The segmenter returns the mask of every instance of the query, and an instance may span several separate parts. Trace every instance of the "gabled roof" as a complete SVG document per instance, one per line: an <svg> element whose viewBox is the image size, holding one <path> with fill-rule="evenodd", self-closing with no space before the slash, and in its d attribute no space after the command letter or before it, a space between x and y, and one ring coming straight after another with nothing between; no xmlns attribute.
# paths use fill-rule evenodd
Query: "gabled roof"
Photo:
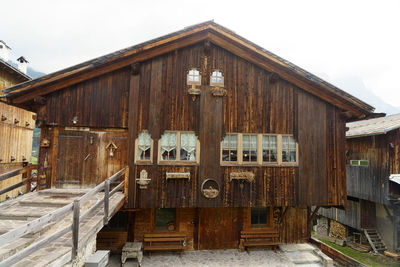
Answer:
<svg viewBox="0 0 400 267"><path fill-rule="evenodd" d="M351 138L367 136L378 135L385 134L393 130L400 128L400 114L394 114L396 115L391 115L384 117L365 120L348 123L345 125L350 128L346 133L346 138Z"/></svg>
<svg viewBox="0 0 400 267"><path fill-rule="evenodd" d="M20 80L28 81L32 79L27 75L16 68L10 64L6 62L0 58L0 69L4 69L8 72L16 75L20 77L22 79Z"/></svg>
<svg viewBox="0 0 400 267"><path fill-rule="evenodd" d="M277 73L281 77L286 80L330 103L340 108L348 118L364 118L373 112L373 107L343 91L331 84L247 40L228 29L212 21L207 21L164 36L159 38L114 52L50 74L28 82L9 88L5 90L7 101L14 104L29 106L29 102L38 95L42 96L65 87L138 62L202 41L208 41L225 49L271 72Z"/></svg>

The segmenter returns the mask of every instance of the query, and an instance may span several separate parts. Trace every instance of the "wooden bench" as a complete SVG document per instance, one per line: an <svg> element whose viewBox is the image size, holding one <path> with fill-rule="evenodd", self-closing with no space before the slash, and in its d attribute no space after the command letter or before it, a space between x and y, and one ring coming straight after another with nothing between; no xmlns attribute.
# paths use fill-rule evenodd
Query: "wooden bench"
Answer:
<svg viewBox="0 0 400 267"><path fill-rule="evenodd" d="M240 243L239 247L242 251L246 250L249 254L249 247L273 247L275 254L277 246L281 244L281 242L279 242L279 232L275 229L267 229L263 230L259 229L251 229L253 230L249 230L241 231Z"/></svg>
<svg viewBox="0 0 400 267"><path fill-rule="evenodd" d="M182 256L182 251L186 249L186 238L187 240L186 234L182 233L152 233L150 234L144 234L143 243L143 247L144 251L148 251L151 258L151 251L179 251Z"/></svg>

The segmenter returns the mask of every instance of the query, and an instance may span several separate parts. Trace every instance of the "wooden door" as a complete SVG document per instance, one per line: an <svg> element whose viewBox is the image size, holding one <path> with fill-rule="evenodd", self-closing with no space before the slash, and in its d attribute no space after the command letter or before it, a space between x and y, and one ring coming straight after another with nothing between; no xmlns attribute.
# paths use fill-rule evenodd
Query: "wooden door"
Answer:
<svg viewBox="0 0 400 267"><path fill-rule="evenodd" d="M97 150L98 137L95 133L75 131L63 131L59 133L58 142L58 147L57 170L55 186L60 188L69 187L74 187L78 188L91 187L97 183L97 165L96 167L98 148Z"/></svg>
<svg viewBox="0 0 400 267"><path fill-rule="evenodd" d="M219 249L238 248L240 231L242 227L242 209L238 208L200 208L198 216L199 216L198 235L197 240L199 249Z"/></svg>

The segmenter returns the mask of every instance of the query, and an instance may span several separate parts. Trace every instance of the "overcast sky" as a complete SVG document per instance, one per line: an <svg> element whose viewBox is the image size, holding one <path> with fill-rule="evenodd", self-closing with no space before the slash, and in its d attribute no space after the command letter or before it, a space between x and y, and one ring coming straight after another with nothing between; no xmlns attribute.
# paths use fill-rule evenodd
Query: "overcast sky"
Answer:
<svg viewBox="0 0 400 267"><path fill-rule="evenodd" d="M182 29L188 26L212 19L216 22L234 31L238 34L349 92L373 105L379 105L375 95L397 109L381 107L376 111L400 112L400 1L323 1L319 0L315 1L194 1L122 1L46 0L24 1L15 0L1 2L0 29L0 40L4 40L12 49L12 59L24 55L34 69L48 73L145 41Z"/></svg>

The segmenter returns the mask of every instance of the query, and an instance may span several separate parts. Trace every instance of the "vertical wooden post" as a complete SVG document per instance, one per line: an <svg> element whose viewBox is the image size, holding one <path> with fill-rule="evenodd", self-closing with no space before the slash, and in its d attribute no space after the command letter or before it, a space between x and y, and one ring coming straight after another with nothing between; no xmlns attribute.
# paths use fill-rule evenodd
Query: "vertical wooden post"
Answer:
<svg viewBox="0 0 400 267"><path fill-rule="evenodd" d="M140 63L136 63L131 66L130 88L129 91L129 103L128 107L129 111L128 118L128 160L129 172L128 195L128 208L132 209L135 205L136 197L136 179L135 175L136 171L134 159L135 151L135 140L137 136L138 127L139 107L139 102L140 68Z"/></svg>
<svg viewBox="0 0 400 267"><path fill-rule="evenodd" d="M32 169L29 165L26 167L24 168L27 168L26 174L26 178L28 179L26 183L26 192L24 193L29 193L31 189L31 182L30 178L31 178Z"/></svg>
<svg viewBox="0 0 400 267"><path fill-rule="evenodd" d="M104 220L103 218L104 225L106 225L108 224L109 206L109 196L110 182L107 178L107 180L105 180L104 197Z"/></svg>
<svg viewBox="0 0 400 267"><path fill-rule="evenodd" d="M75 199L73 203L73 213L72 232L72 259L73 261L76 257L78 252L79 230L79 226L80 208L80 204L78 199Z"/></svg>

